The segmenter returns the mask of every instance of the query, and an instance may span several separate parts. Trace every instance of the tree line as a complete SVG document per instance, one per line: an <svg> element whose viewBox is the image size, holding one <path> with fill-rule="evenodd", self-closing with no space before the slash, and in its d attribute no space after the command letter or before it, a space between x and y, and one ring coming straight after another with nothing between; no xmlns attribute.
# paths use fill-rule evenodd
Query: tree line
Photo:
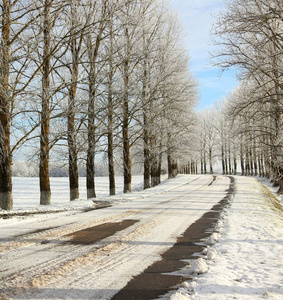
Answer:
<svg viewBox="0 0 283 300"><path fill-rule="evenodd" d="M231 67L238 68L239 86L215 106L199 113L198 132L197 158L200 164L201 173L213 172L213 165L220 158L222 174L236 174L238 168L242 175L258 175L269 178L279 187L278 193L283 194L283 31L283 2L279 0L229 0L225 9L218 14L213 29L213 40L217 50L213 54L213 63L224 70Z"/></svg>
<svg viewBox="0 0 283 300"><path fill-rule="evenodd" d="M115 195L115 174L117 165L122 165L124 180L124 192L131 192L132 160L143 164L144 178L144 189L159 184L162 170L162 162L167 161L169 177L176 175L176 162L189 145L188 135L192 132L195 116L194 109L197 98L197 84L188 67L189 57L182 43L182 31L178 19L172 12L167 2L162 0L103 0L99 1L83 0L0 0L0 194L0 207L7 210L13 209L12 182L12 165L14 157L29 156L38 162L40 193L40 204L46 205L50 204L51 195L49 166L51 158L58 157L68 165L69 171L70 200L79 199L79 164L84 164L86 171L86 186L88 199L95 197L95 159L96 155L107 162L109 178L109 195Z"/></svg>

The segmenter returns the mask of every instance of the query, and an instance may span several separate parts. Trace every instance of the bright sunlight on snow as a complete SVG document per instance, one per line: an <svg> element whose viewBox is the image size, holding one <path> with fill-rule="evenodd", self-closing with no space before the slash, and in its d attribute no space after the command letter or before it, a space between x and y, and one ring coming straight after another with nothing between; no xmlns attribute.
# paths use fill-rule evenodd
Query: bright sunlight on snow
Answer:
<svg viewBox="0 0 283 300"><path fill-rule="evenodd" d="M160 258L160 253L173 246L176 239L185 229L215 203L225 195L222 189L227 189L228 177L218 175L216 181L211 181L212 176L188 175L178 175L175 179L163 181L159 186L146 190L141 190L142 176L134 177L133 181L137 191L112 197L107 197L107 178L97 178L98 202L112 204L111 208L97 210L84 214L84 221L79 210L90 208L97 204L92 201L83 199L70 203L67 188L66 179L53 179L53 197L51 206L42 208L38 204L38 192L33 188L34 178L15 178L15 210L9 213L45 210L50 213L32 216L16 216L0 219L2 244L0 251L2 285L6 292L1 294L0 299L111 299L113 295L123 288L132 277L138 275L148 266ZM174 290L158 299L182 300L187 299L207 300L246 299L283 299L283 216L280 201L272 192L266 181L259 182L260 178L234 176L236 188L230 203L223 211L210 237L201 242L205 247L203 253L196 253L196 259L188 260L186 269L178 271L189 279ZM91 245L79 246L68 246L70 250L66 254L64 245L68 240L68 233L115 220L122 220L127 217L140 220L136 228L129 228L125 232ZM164 202L165 208L156 215L151 214L156 210L149 210L147 205L161 205ZM169 205L168 198L169 192L175 200L178 190L184 199ZM19 295L8 296L7 292L13 287L19 288ZM2 216L8 212L1 211Z"/></svg>

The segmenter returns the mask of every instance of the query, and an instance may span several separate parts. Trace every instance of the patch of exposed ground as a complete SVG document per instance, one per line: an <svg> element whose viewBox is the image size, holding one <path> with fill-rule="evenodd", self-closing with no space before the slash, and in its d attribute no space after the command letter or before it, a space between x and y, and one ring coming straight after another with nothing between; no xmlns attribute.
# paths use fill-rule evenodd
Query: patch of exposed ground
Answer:
<svg viewBox="0 0 283 300"><path fill-rule="evenodd" d="M202 252L206 246L202 241L210 237L223 209L227 206L234 192L234 178L230 176L230 185L226 196L208 212L206 213L186 230L182 236L178 238L174 246L161 255L161 260L154 263L150 266L142 273L135 277L121 290L110 299L113 300L140 300L155 299L166 294L171 290L175 290L175 286L191 278L174 275L169 274L178 271L185 267L188 263L183 260L198 259L198 253L202 253Z"/></svg>
<svg viewBox="0 0 283 300"><path fill-rule="evenodd" d="M91 227L66 235L66 237L67 237L71 236L72 238L68 241L66 243L78 244L85 245L89 245L99 241L103 239L113 235L117 232L125 229L133 225L139 221L137 220L124 220L120 222L111 222L98 225Z"/></svg>

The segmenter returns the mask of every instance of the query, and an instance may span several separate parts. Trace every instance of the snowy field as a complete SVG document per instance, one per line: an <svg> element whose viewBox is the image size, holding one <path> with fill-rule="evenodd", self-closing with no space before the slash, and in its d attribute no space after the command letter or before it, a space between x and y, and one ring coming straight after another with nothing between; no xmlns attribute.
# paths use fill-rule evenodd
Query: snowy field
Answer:
<svg viewBox="0 0 283 300"><path fill-rule="evenodd" d="M86 199L86 177L79 177L80 200L71 202L69 200L69 182L67 177L50 177L51 193L51 206L43 207L39 205L40 198L39 183L39 179L34 177L13 177L13 188L14 210L52 210L65 209L75 207L86 207L92 205L92 201ZM96 177L95 180L97 198L106 197L109 195L108 186L108 177ZM116 179L116 192L119 197L110 197L113 201L122 197L123 189L123 177L119 175ZM143 187L143 176L132 176L132 190L141 190Z"/></svg>
<svg viewBox="0 0 283 300"><path fill-rule="evenodd" d="M250 177L235 176L235 183L236 191L229 207L225 209L210 239L202 242L207 246L205 252L197 259L193 261L188 261L188 267L180 272L184 275L193 276L193 281L184 282L177 292L166 295L162 299L180 300L189 299L205 300L248 299L283 299L283 223L282 200L274 195L275 190L270 187L267 181ZM81 200L70 203L68 193L68 178L52 178L52 205L48 207L42 207L38 205L39 199L38 178L14 178L14 207L16 211L29 210L50 210L75 209L92 206L94 202L85 199L85 189L84 180L81 178ZM142 176L133 176L133 190L141 190L126 195L122 195L122 176L117 182L117 196L108 197L108 178L96 178L97 200L117 203L117 208L124 204L131 203L132 207L131 213L136 213L139 207L135 205L137 199L149 199L147 201L156 201L150 199L162 199L171 190L188 182L190 187L201 176L193 175L179 175L175 180L164 180L159 186L142 192ZM29 229L18 226L22 223L30 226L28 220L14 218L6 220L0 219L0 227L5 241L10 231L14 234L20 234ZM221 188L213 185L204 189L203 195L212 196L211 192L221 194ZM104 218L110 218L110 213L116 213L114 204L113 210L98 210L94 213ZM177 214L173 216L174 207L172 206L169 223L175 225L179 222ZM47 220L47 216L41 214L35 218L41 224ZM162 240L162 235L165 231L156 229L154 236L161 234L158 238ZM179 216L185 219L185 211L179 211ZM53 227L59 222L54 216ZM1 295L1 283L0 285L0 299L8 299ZM102 296L93 299L111 299ZM34 299L30 296L18 299ZM70 215L66 212L62 220ZM67 294L72 295L72 287ZM142 254L149 259L151 255ZM55 296L51 299L63 299ZM76 299L67 296L64 299ZM150 221L157 224L157 219ZM204 177L201 184L206 183ZM170 238L170 243L174 242Z"/></svg>

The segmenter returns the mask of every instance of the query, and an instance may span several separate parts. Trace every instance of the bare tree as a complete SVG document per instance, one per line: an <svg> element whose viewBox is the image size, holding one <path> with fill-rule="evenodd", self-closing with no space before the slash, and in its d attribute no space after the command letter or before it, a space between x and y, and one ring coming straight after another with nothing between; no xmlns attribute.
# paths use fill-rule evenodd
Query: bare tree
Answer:
<svg viewBox="0 0 283 300"><path fill-rule="evenodd" d="M2 11L1 14L1 37L0 44L1 42L0 59L0 129L0 202L1 208L8 210L13 208L12 188L12 184L11 175L12 177L11 162L12 158L10 148L10 107L11 103L9 87L10 63L10 50L11 44L10 40L11 22L11 17L12 1L4 0L1 6Z"/></svg>
<svg viewBox="0 0 283 300"><path fill-rule="evenodd" d="M273 172L273 180L278 182L280 188L278 193L282 193L283 182L282 169L283 162L282 151L282 97L283 93L282 74L283 67L282 60L283 39L281 30L282 26L282 13L283 3L279 0L250 0L246 1L240 0L235 0L228 2L226 9L219 16L214 28L215 40L216 45L220 46L219 51L215 53L216 64L224 68L232 66L237 66L241 71L241 78L253 80L257 97L256 101L262 106L268 104L269 108L266 115L266 119L273 130L268 131L268 136L266 136L266 140L270 141L271 161L271 165ZM255 105L255 98L251 97L242 107L247 111L252 109ZM246 159L252 157L252 153L246 151ZM251 171L251 164L246 168Z"/></svg>
<svg viewBox="0 0 283 300"><path fill-rule="evenodd" d="M92 26L91 26L89 31L86 35L85 39L86 43L88 62L87 66L88 86L88 109L87 114L88 130L88 135L87 142L88 140L87 159L86 165L87 175L87 198L92 198L96 197L95 188L95 168L94 164L95 160L96 135L95 114L95 105L97 93L96 89L98 84L97 79L97 75L98 71L97 62L99 51L107 23L109 10L107 10L107 3L109 3L105 0L100 3L101 4L89 2L90 11L94 14L89 18L97 17L97 21L91 21Z"/></svg>
<svg viewBox="0 0 283 300"><path fill-rule="evenodd" d="M67 113L68 125L68 139L69 161L69 174L70 196L70 200L74 200L79 198L79 185L78 162L78 153L76 137L77 135L77 131L75 123L75 118L76 100L79 76L79 69L81 62L81 54L84 31L83 28L83 24L80 24L78 6L79 2L75 0L70 0L70 36L69 45L71 53L71 63L69 68L71 75L71 81L68 87L69 94L68 99L68 109Z"/></svg>

